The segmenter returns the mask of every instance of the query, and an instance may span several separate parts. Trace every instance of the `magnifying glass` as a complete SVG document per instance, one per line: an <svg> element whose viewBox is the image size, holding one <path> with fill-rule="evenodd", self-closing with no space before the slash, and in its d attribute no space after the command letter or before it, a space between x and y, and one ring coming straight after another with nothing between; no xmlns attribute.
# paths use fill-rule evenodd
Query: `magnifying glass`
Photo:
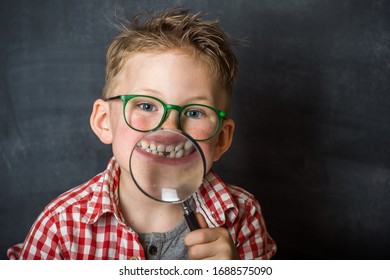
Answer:
<svg viewBox="0 0 390 280"><path fill-rule="evenodd" d="M204 155L201 149L194 139L182 131L172 129L162 128L146 134L141 138L131 152L129 163L130 171L133 180L137 187L147 196L157 201L167 203L181 203L183 208L184 216L191 231L199 229L199 225L189 204L188 200L201 185L204 177L206 165Z"/></svg>

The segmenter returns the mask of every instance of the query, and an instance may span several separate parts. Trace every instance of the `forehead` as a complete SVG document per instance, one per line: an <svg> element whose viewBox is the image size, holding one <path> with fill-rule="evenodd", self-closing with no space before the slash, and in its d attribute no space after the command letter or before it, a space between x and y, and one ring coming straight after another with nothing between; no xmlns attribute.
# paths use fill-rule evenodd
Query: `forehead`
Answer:
<svg viewBox="0 0 390 280"><path fill-rule="evenodd" d="M210 79L215 78L210 63L192 51L184 49L170 49L166 50L155 50L144 52L138 52L130 54L125 58L123 66L119 73L126 74L125 72L134 71L138 72L143 71L146 73L163 69L167 72L185 67L189 71L180 72L180 75L185 76L190 72L194 74L202 74L206 76Z"/></svg>
<svg viewBox="0 0 390 280"><path fill-rule="evenodd" d="M131 87L131 85L136 86L144 86L162 90L166 89L177 90L211 91L220 86L220 82L215 76L207 63L192 53L180 50L172 50L168 51L161 51L139 52L129 55L126 59L121 69L114 79L117 85Z"/></svg>

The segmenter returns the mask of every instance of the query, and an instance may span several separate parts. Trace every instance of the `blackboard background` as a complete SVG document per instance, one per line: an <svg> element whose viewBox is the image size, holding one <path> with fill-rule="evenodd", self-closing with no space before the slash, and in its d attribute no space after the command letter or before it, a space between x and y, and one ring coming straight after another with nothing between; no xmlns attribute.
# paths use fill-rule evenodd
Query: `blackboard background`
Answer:
<svg viewBox="0 0 390 280"><path fill-rule="evenodd" d="M390 52L390 1L371 0L308 0L162 1L90 1L66 0L56 1L2 0L0 6L0 255L4 259L6 248L23 240L35 218L49 201L64 191L85 181L104 169L111 154L110 148L100 143L89 127L89 117L93 101L100 96L104 76L105 50L116 30L109 22L115 22L115 14L127 17L139 12L179 4L189 8L209 12L209 18L219 17L222 26L235 38L247 37L250 46L235 48L240 64L240 75L234 91L233 116L238 126L232 149L215 167L222 178L246 188L260 200L268 228L280 247L276 259L386 259L390 258Z"/></svg>

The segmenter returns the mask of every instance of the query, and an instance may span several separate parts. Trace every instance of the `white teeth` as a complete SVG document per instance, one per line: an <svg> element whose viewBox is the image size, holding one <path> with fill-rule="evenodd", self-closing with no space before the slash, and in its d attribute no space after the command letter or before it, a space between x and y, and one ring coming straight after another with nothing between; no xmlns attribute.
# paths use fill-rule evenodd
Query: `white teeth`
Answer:
<svg viewBox="0 0 390 280"><path fill-rule="evenodd" d="M177 158L181 158L184 154L184 150L182 149L178 151L177 150L175 157Z"/></svg>
<svg viewBox="0 0 390 280"><path fill-rule="evenodd" d="M184 149L187 150L191 148L192 147L192 143L188 140L189 141L186 141L184 145Z"/></svg>
<svg viewBox="0 0 390 280"><path fill-rule="evenodd" d="M159 144L157 148L158 151L160 152L164 152L165 150L165 146L163 144Z"/></svg>
<svg viewBox="0 0 390 280"><path fill-rule="evenodd" d="M184 152L184 156L185 156L189 155L192 151L192 149L185 149Z"/></svg>
<svg viewBox="0 0 390 280"><path fill-rule="evenodd" d="M192 153L194 149L193 145L191 141L182 142L176 145L172 144L166 146L163 144L154 142L150 142L144 139L140 141L142 142L137 143L137 146L141 148L143 150L147 152L151 153L155 155L164 156L170 158L180 158L184 156L186 156Z"/></svg>
<svg viewBox="0 0 390 280"><path fill-rule="evenodd" d="M178 144L175 148L175 151L179 151L180 150L184 147L184 143L182 143Z"/></svg>
<svg viewBox="0 0 390 280"><path fill-rule="evenodd" d="M168 145L166 148L166 152L171 152L175 150L175 146L171 144L172 145Z"/></svg>
<svg viewBox="0 0 390 280"><path fill-rule="evenodd" d="M144 140L142 140L141 143L142 148L145 149L149 147L149 145L148 141Z"/></svg>

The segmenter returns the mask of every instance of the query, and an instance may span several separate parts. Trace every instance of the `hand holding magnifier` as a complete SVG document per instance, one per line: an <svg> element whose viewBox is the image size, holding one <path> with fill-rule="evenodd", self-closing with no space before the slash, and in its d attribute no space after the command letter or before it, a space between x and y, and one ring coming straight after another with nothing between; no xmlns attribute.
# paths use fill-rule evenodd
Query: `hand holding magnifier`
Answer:
<svg viewBox="0 0 390 280"><path fill-rule="evenodd" d="M179 130L167 129L160 129L149 133L142 137L131 153L129 163L131 175L136 185L144 194L153 199L161 202L170 203L182 203L185 218L191 231L200 228L190 207L187 201L201 185L205 174L205 161L203 153L198 144L189 136Z"/></svg>

